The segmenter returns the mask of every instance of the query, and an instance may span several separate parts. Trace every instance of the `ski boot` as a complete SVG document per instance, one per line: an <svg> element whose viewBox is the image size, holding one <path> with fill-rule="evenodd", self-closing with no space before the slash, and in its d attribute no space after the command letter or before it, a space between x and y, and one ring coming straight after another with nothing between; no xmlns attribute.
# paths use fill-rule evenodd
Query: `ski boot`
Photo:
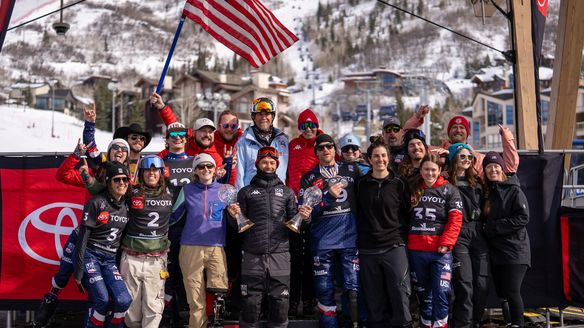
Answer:
<svg viewBox="0 0 584 328"><path fill-rule="evenodd" d="M32 327L38 328L46 326L49 322L49 321L54 315L56 311L59 301L56 295L52 293L48 293L44 295L40 305L38 309L35 313L35 318L32 324Z"/></svg>
<svg viewBox="0 0 584 328"><path fill-rule="evenodd" d="M228 290L206 289L210 292L214 293L213 310L213 318L207 327L211 328L218 328L223 327L223 319L225 311L225 296Z"/></svg>

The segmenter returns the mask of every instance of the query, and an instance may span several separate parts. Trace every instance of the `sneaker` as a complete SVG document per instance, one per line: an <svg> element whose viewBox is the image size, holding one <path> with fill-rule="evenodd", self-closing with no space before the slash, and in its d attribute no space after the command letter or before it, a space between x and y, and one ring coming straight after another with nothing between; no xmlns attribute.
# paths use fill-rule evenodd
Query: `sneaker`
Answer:
<svg viewBox="0 0 584 328"><path fill-rule="evenodd" d="M33 323L33 327L42 327L46 326L55 313L58 305L59 301L55 295L47 292L44 296L38 309L35 313L35 319Z"/></svg>

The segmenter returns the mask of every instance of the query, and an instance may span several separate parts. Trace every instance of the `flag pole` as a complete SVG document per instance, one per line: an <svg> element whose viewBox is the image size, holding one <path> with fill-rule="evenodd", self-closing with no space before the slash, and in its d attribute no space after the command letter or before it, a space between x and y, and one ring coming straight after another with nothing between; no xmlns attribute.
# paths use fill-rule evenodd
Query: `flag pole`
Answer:
<svg viewBox="0 0 584 328"><path fill-rule="evenodd" d="M185 17L184 13L181 17L181 18L176 31L174 37L172 44L167 57L163 71L161 75L156 89L156 94L160 94L164 81L166 75L169 67L170 62L172 57L178 40L180 36L181 31L184 24L185 18Z"/></svg>

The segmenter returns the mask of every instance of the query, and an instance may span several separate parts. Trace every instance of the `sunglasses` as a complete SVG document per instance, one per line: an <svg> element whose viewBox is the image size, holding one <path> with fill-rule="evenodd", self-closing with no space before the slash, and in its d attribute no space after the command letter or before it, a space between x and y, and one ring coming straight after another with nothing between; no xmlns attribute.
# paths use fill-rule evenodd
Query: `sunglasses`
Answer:
<svg viewBox="0 0 584 328"><path fill-rule="evenodd" d="M137 140L139 140L143 142L144 142L146 138L144 137L146 136L138 135L132 135L131 134L130 139L134 141Z"/></svg>
<svg viewBox="0 0 584 328"><path fill-rule="evenodd" d="M183 131L173 131L168 133L171 138L185 138L187 136L187 132Z"/></svg>
<svg viewBox="0 0 584 328"><path fill-rule="evenodd" d="M204 163L206 164L200 164L196 166L196 169L201 170L206 169L204 168L211 170L209 169L213 169L215 166L213 164L209 163Z"/></svg>
<svg viewBox="0 0 584 328"><path fill-rule="evenodd" d="M119 184L123 182L124 183L128 183L129 181L130 180L126 177L117 177L112 179L113 182Z"/></svg>
<svg viewBox="0 0 584 328"><path fill-rule="evenodd" d="M230 128L232 130L236 130L238 128L238 124L231 124L226 123L222 124L223 129L228 129Z"/></svg>
<svg viewBox="0 0 584 328"><path fill-rule="evenodd" d="M344 152L350 152L348 151L357 152L359 149L359 147L355 145L348 145L346 146L341 148L341 151Z"/></svg>
<svg viewBox="0 0 584 328"><path fill-rule="evenodd" d="M459 161L460 160L467 160L472 161L474 157L475 156L471 154L467 155L463 154L458 154Z"/></svg>
<svg viewBox="0 0 584 328"><path fill-rule="evenodd" d="M111 148L112 149L118 151L116 150L121 150L123 152L128 152L128 148L126 146L122 146L117 144L113 144Z"/></svg>
<svg viewBox="0 0 584 328"><path fill-rule="evenodd" d="M322 151L326 148L328 150L330 150L334 148L334 145L332 144L326 144L324 145L320 145L316 146L317 151Z"/></svg>
<svg viewBox="0 0 584 328"><path fill-rule="evenodd" d="M389 133L393 132L394 133L398 133L401 129L401 127L395 126L388 126L383 129L384 132Z"/></svg>
<svg viewBox="0 0 584 328"><path fill-rule="evenodd" d="M309 128L312 129L316 129L318 127L316 123L312 122L305 122L300 125L300 130L305 130Z"/></svg>

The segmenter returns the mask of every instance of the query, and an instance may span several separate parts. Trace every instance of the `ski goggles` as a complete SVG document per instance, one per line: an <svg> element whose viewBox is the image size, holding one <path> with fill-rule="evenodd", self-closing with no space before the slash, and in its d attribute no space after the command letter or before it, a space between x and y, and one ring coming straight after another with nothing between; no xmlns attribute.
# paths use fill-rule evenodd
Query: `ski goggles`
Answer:
<svg viewBox="0 0 584 328"><path fill-rule="evenodd" d="M258 152L257 158L259 159L267 157L270 157L275 160L278 160L279 155L278 154L278 150L277 152L276 148L269 146L265 147L262 147Z"/></svg>
<svg viewBox="0 0 584 328"><path fill-rule="evenodd" d="M150 155L143 157L140 161L139 168L142 169L148 169L153 167L159 169L163 169L165 165L164 166L164 161L159 157L155 155Z"/></svg>
<svg viewBox="0 0 584 328"><path fill-rule="evenodd" d="M314 129L318 128L318 125L316 123L312 122L305 122L301 124L300 124L299 128L301 129L299 130L305 130L309 128L314 130Z"/></svg>
<svg viewBox="0 0 584 328"><path fill-rule="evenodd" d="M272 101L268 98L259 98L254 101L251 112L254 113L266 112L269 113L275 113L274 105L273 105Z"/></svg>

